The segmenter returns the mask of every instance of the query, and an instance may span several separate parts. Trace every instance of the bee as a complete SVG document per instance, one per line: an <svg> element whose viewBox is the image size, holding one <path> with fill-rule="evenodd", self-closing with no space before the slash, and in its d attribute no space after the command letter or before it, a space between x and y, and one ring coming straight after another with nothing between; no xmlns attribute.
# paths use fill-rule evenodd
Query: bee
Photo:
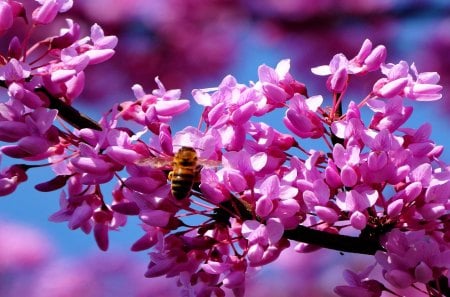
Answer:
<svg viewBox="0 0 450 297"><path fill-rule="evenodd" d="M171 190L172 194L176 199L181 200L187 197L190 193L194 184L200 182L200 171L202 167L198 162L197 152L192 148L183 146L176 154L173 159L172 164L172 171L169 172L168 178L171 182Z"/></svg>
<svg viewBox="0 0 450 297"><path fill-rule="evenodd" d="M194 148L186 146L182 146L171 160L167 159L162 161L156 157L144 159L137 162L138 165L151 165L154 167L161 167L164 165L170 165L172 169L168 174L168 179L171 183L171 192L174 198L178 200L183 200L189 196L193 187L199 184L201 179L200 172L204 165L214 166L218 167L217 161L209 160L199 160L197 153Z"/></svg>

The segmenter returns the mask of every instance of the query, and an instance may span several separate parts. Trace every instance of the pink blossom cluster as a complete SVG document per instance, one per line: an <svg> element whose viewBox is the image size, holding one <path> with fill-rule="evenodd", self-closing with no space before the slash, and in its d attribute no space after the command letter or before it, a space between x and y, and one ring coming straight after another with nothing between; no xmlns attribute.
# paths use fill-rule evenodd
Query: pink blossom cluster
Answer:
<svg viewBox="0 0 450 297"><path fill-rule="evenodd" d="M147 94L138 83L132 87L135 98L112 106L97 123L70 106L83 90L86 66L106 61L113 54L117 39L113 36L105 36L99 25L92 26L90 36L80 37L78 25L69 20L60 34L28 46L28 36L12 38L7 53L0 54L0 85L7 90L7 100L0 102L0 140L10 144L0 147L3 155L28 162L3 169L0 174L0 195L8 195L27 179L27 171L37 166L51 166L55 176L53 180L35 185L37 190L46 192L61 189L60 210L49 217L52 221L68 223L69 229L92 233L100 249L107 250L109 245L108 233L126 226L128 216L138 216L144 233L130 248L134 251L150 250L150 260L145 276L150 277L166 276L175 278L185 296L224 296L227 288L236 296L244 296L246 278L257 269L276 260L292 241L298 241L297 252L306 252L323 248L374 255L388 285L373 286L367 275L336 291L343 296L379 296L382 291L420 284L431 294L448 291L449 263L449 243L450 174L448 166L439 158L444 148L430 140L431 128L427 123L416 129L404 126L413 110L406 100L433 101L441 98L438 73L418 72L416 65L405 62L386 63L386 48L366 40L355 57L349 59L343 54L335 55L329 64L311 69L314 74L327 76L328 95L309 95L306 86L290 75L290 60L281 60L274 69L264 64L258 68L258 81L244 84L229 74L216 88L192 90L194 101L203 108L198 127L188 126L172 134L171 119L189 110L191 101L181 98L180 90L169 90L156 78L158 88ZM29 35L37 27L52 22L57 13L69 9L71 1L46 0L33 12ZM354 76L364 76L370 72L379 74L365 98L349 100L345 96ZM3 0L1 14L23 17L19 2ZM187 197L177 200L173 194L174 179L167 181L177 169ZM194 148L198 157L185 164L174 156L181 147ZM194 171L201 167L201 171L187 187L185 169ZM281 110L285 113L275 128L269 116ZM3 22L2 31L12 29L10 22ZM371 119L362 118L363 111L373 114ZM47 158L47 164L33 163ZM329 96L331 106L324 105ZM75 127L70 130L64 122Z"/></svg>

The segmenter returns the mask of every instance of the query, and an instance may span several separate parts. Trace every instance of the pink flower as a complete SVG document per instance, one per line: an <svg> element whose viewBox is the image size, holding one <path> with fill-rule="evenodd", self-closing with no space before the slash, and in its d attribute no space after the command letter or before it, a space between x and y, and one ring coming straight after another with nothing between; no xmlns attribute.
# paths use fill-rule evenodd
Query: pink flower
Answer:
<svg viewBox="0 0 450 297"><path fill-rule="evenodd" d="M379 45L374 49L372 51L372 45L371 40L365 39L358 54L350 61L352 73L362 73L374 71L379 69L385 61L387 55L385 46Z"/></svg>
<svg viewBox="0 0 450 297"><path fill-rule="evenodd" d="M402 232L398 229L394 229L385 237L384 244L387 252L378 251L375 256L378 263L383 267L385 279L394 286L400 288L404 288L409 286L416 282L427 283L434 278L432 271L441 271L449 269L450 265L450 251L440 248L440 243L433 237L425 234L424 231L418 231Z"/></svg>
<svg viewBox="0 0 450 297"><path fill-rule="evenodd" d="M416 79L416 80L410 83L405 89L405 93L406 97L414 100L421 101L433 101L438 100L442 98L442 94L439 93L442 89L442 86L437 84L439 82L440 78L439 74L435 72L429 72L419 73L416 68L415 64L411 64L411 68Z"/></svg>
<svg viewBox="0 0 450 297"><path fill-rule="evenodd" d="M14 165L5 169L0 172L0 196L8 195L15 191L18 185L28 179L28 177L26 173L27 167L23 165Z"/></svg>
<svg viewBox="0 0 450 297"><path fill-rule="evenodd" d="M349 285L347 286L337 286L333 291L340 296L345 297L380 297L383 290L385 290L384 286L379 282L375 280L368 279L368 276L375 266L375 265L371 265L361 272L357 273L349 270L345 270L343 274L345 279Z"/></svg>
<svg viewBox="0 0 450 297"><path fill-rule="evenodd" d="M67 28L61 28L60 33L60 34L61 35L48 38L48 42L49 42L51 48L60 49L66 48L70 46L76 42L79 39L80 35L80 25L76 23L74 23L72 19L66 19L67 24Z"/></svg>
<svg viewBox="0 0 450 297"><path fill-rule="evenodd" d="M4 1L0 2L0 35L7 31L13 24L13 21L14 17L12 9L8 2Z"/></svg>
<svg viewBox="0 0 450 297"><path fill-rule="evenodd" d="M383 98L391 98L397 96L397 95L419 101L431 101L438 100L443 96L439 93L443 87L437 84L440 78L438 74L434 72L419 73L414 64L411 67L414 77L409 73L410 67L405 61L401 61L397 64L390 63L382 67L382 71L386 76L386 78L379 79L374 86L374 93Z"/></svg>
<svg viewBox="0 0 450 297"><path fill-rule="evenodd" d="M413 111L413 107L409 106L405 106L401 97L397 96L390 99L388 101L376 100L375 99L368 102L368 105L375 113L372 119L369 127L375 129L380 130L387 129L391 132L394 132L396 130L408 120Z"/></svg>
<svg viewBox="0 0 450 297"><path fill-rule="evenodd" d="M256 88L261 90L267 99L267 104L274 106L269 108L269 110L275 107L280 107L284 102L292 97L296 92L302 95L306 95L306 87L302 84L296 81L289 72L290 66L290 59L281 60L274 69L266 65L261 65L258 69L259 80L255 86Z"/></svg>
<svg viewBox="0 0 450 297"><path fill-rule="evenodd" d="M311 69L312 72L317 75L327 76L329 75L327 82L327 88L331 91L341 93L347 88L348 74L348 61L346 57L342 54L336 54L332 59L329 65L320 66Z"/></svg>
<svg viewBox="0 0 450 297"><path fill-rule="evenodd" d="M7 63L7 64L0 66L0 79L4 80L7 82L24 82L24 79L28 78L30 76L31 72L30 66L27 64L19 61L14 58Z"/></svg>
<svg viewBox="0 0 450 297"><path fill-rule="evenodd" d="M266 264L273 261L277 258L283 247L279 245L284 229L279 220L273 219L269 219L266 225L263 225L256 221L245 221L242 227L242 234L248 241L249 246L248 251L248 258L251 265L257 266Z"/></svg>
<svg viewBox="0 0 450 297"><path fill-rule="evenodd" d="M8 0L6 1L1 1L0 4L0 36L2 35L13 26L14 17L21 16L25 18L25 10L23 4L19 2L15 1Z"/></svg>
<svg viewBox="0 0 450 297"><path fill-rule="evenodd" d="M0 236L2 239L0 242L0 271L11 277L12 275L8 274L9 271L14 271L14 274L19 273L24 269L30 277L30 271L38 267L46 262L54 252L54 250L48 238L42 234L36 229L30 226L20 225L6 221L1 221L0 228ZM29 249L29 245L33 245L33 249ZM24 240L27 244L23 244Z"/></svg>
<svg viewBox="0 0 450 297"><path fill-rule="evenodd" d="M35 0L42 5L34 10L32 16L33 21L37 24L48 24L52 22L55 18L58 12L64 12L70 9L73 4L72 0Z"/></svg>
<svg viewBox="0 0 450 297"><path fill-rule="evenodd" d="M383 63L386 57L386 48L382 45L377 46L376 48L372 50L372 44L370 40L366 39L363 43L359 53L354 58L349 61L346 56L342 54L338 54L333 57L329 65L325 65L312 68L311 70L314 74L324 76L329 76L327 82L327 87L331 92L342 93L347 89L349 75L354 74L364 74L367 72L378 70Z"/></svg>
<svg viewBox="0 0 450 297"><path fill-rule="evenodd" d="M336 203L342 210L351 212L356 211L363 211L367 208L373 206L377 200L379 196L376 190L370 189L362 186L355 189L346 192L342 192L337 195Z"/></svg>
<svg viewBox="0 0 450 297"><path fill-rule="evenodd" d="M297 135L303 138L320 138L324 133L324 128L322 123L319 117L316 113L317 109L321 106L323 100L321 96L314 96L306 99L300 95L294 95L289 104L289 108L286 112L283 122L289 129Z"/></svg>
<svg viewBox="0 0 450 297"><path fill-rule="evenodd" d="M147 125L151 131L158 135L161 124L170 122L173 116L185 112L189 107L189 101L184 99L179 99L180 94L178 90L166 90L157 77L155 80L160 88L156 90L153 90L152 94L146 94L141 86L136 84L132 88L135 96L137 100L133 102L130 101L122 103L121 108L121 116L126 120L133 120L142 125Z"/></svg>

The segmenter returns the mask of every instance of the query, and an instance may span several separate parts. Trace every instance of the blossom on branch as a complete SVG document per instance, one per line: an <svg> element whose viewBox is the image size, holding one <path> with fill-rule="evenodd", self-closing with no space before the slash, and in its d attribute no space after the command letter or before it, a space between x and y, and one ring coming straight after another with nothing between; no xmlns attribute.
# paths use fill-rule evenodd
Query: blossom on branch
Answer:
<svg viewBox="0 0 450 297"><path fill-rule="evenodd" d="M36 166L50 166L57 177L36 186L39 191L61 190L59 208L50 218L54 222L67 222L69 229L92 233L100 249L108 250L110 233L126 225L128 216L138 216L144 233L130 248L134 251L150 249L150 258L145 277L175 277L185 296L224 296L226 288L236 296L244 296L246 279L257 269L274 261L294 241L301 242L297 252L307 252L322 248L373 255L392 289L368 278L372 267L362 274L346 273L350 286L336 288L339 294L378 296L382 291L419 285L431 293L444 292L449 288L441 285L450 271L449 259L448 221L450 205L450 169L439 157L443 148L430 140L430 127L426 124L416 129L403 126L414 109L405 104L407 98L419 101L433 101L441 98L438 74L432 72L419 73L414 65L385 63L386 47L365 40L357 56L349 60L342 54L336 54L328 65L313 68L313 74L328 76L326 86L330 94L309 96L305 85L290 75L290 60L281 60L274 69L264 64L258 70L258 81L244 85L228 74L216 88L192 90L194 101L203 108L197 128L190 125L176 132L172 120L190 109L190 101L181 98L180 90L169 90L156 78L157 89L147 94L138 83L132 87L135 99L118 104L107 110L97 123L73 108L72 102L82 92L85 81L85 69L110 58L117 41L114 36L105 36L99 25L92 25L90 36L79 38L79 26L69 20L59 36L47 38L30 47L18 50L18 41L11 41L11 50L0 58L0 86L7 89L7 99L0 103L0 140L10 143L1 147L2 154L33 164L37 160L48 159L49 164L17 165L1 171L0 178L0 195L8 195L27 179L25 171ZM358 102L346 100L346 92L353 76L378 71L381 78L367 90L367 97ZM44 1L34 15L35 26L51 22L57 12L69 8L71 1ZM278 121L280 128L269 125L265 120L276 110L285 111L285 116ZM35 50L44 46L43 54L30 62ZM361 109L367 106L372 119L363 119ZM306 138L320 145L310 148ZM112 184L112 195L107 194Z"/></svg>

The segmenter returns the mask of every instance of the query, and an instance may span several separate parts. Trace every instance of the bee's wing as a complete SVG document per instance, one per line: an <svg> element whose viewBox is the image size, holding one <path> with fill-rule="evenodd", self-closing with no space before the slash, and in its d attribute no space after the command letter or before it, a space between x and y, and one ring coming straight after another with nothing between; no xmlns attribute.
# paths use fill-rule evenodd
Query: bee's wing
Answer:
<svg viewBox="0 0 450 297"><path fill-rule="evenodd" d="M169 166L172 164L173 157L150 157L146 158L140 159L135 162L136 165L143 166L149 166L155 168L161 168Z"/></svg>
<svg viewBox="0 0 450 297"><path fill-rule="evenodd" d="M203 159L199 159L198 161L198 165L199 165L206 168L216 168L222 166L222 165L221 161L215 160Z"/></svg>

